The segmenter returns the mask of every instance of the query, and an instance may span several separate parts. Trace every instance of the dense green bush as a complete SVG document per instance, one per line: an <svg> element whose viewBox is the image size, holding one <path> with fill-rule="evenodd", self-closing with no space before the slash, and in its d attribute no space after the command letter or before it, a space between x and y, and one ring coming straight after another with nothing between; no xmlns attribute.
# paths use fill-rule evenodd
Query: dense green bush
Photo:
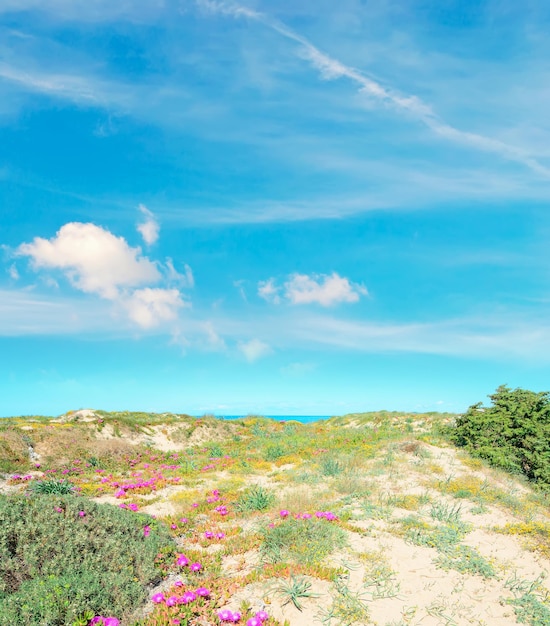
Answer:
<svg viewBox="0 0 550 626"><path fill-rule="evenodd" d="M71 495L35 494L31 495L0 496L0 626L62 626L71 624L86 611L123 618L135 610L147 598L147 585L160 580L162 576L155 562L159 554L173 551L173 543L167 531L153 523L150 517L127 511L111 505L93 503L85 498ZM151 529L144 533L147 524Z"/></svg>
<svg viewBox="0 0 550 626"><path fill-rule="evenodd" d="M536 392L520 389L513 390L501 385L491 397L492 406L484 408L480 402L472 406L465 413L457 419L455 427L451 433L451 438L456 445L463 446L473 455L485 459L495 466L517 474L521 474L546 489L550 488L550 397L548 392Z"/></svg>

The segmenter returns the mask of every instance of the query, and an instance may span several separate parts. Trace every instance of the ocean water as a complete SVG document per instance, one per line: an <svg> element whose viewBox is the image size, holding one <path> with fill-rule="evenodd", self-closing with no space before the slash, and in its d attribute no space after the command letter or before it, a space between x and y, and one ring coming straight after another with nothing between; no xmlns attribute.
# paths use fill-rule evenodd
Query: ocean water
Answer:
<svg viewBox="0 0 550 626"><path fill-rule="evenodd" d="M309 423L328 419L333 416L327 416L295 415L263 415L260 417L264 417L279 421L280 422L295 421L303 423ZM248 417L247 415L216 415L217 418L220 419L230 420L241 419Z"/></svg>

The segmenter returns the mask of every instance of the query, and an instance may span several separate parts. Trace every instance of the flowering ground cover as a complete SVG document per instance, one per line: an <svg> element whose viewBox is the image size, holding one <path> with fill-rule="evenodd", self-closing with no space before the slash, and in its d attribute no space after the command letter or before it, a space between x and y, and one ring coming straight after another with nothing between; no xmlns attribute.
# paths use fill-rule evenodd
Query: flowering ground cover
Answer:
<svg viewBox="0 0 550 626"><path fill-rule="evenodd" d="M3 420L0 429L0 585L0 624L146 626L239 624L249 626L356 625L453 624L550 624L549 589L545 574L550 568L548 497L450 446L446 429L453 415L357 414L309 424L250 417L230 422L207 417L96 412L70 413L61 419L37 418ZM24 451L33 447L33 461Z"/></svg>

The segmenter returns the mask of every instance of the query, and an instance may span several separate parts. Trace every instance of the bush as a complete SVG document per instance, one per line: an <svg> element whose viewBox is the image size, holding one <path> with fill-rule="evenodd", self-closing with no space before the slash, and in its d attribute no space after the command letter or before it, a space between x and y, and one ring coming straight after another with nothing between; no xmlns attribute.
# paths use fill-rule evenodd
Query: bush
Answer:
<svg viewBox="0 0 550 626"><path fill-rule="evenodd" d="M465 413L457 419L455 428L451 433L451 438L456 445L463 446L473 455L485 459L495 466L516 474L521 474L546 489L550 488L550 397L547 391L538 393L521 389L512 390L505 386L500 386L490 398L493 404L489 407L483 407L480 402L472 406Z"/></svg>
<svg viewBox="0 0 550 626"><path fill-rule="evenodd" d="M346 543L346 535L342 529L329 521L314 519L288 519L274 526L267 526L261 530L262 542L260 549L262 560L269 563L274 563L290 561L300 564L308 565L319 564L335 549L343 547Z"/></svg>
<svg viewBox="0 0 550 626"><path fill-rule="evenodd" d="M245 512L262 511L268 509L275 501L275 497L273 493L260 485L256 485L248 489L242 494L237 503L236 509L241 512Z"/></svg>
<svg viewBox="0 0 550 626"><path fill-rule="evenodd" d="M55 495L69 494L73 493L75 489L74 485L66 479L62 480L52 479L44 479L46 480L34 481L30 484L29 490L34 493L39 494L57 494Z"/></svg>
<svg viewBox="0 0 550 626"><path fill-rule="evenodd" d="M147 586L162 579L162 575L156 564L158 553L173 552L173 543L167 531L157 525L147 516L130 512L111 505L93 503L82 497L67 495L33 494L25 496L0 496L0 626L63 626L71 624L86 611L123 618L133 612L147 597ZM144 531L145 524L152 528L146 538Z"/></svg>

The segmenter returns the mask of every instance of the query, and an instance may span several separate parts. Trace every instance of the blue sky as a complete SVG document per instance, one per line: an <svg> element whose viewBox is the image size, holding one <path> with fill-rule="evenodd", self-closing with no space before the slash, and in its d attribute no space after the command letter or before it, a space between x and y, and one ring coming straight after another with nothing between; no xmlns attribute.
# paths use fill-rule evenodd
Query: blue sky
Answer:
<svg viewBox="0 0 550 626"><path fill-rule="evenodd" d="M550 137L550 5L545 2L430 0L250 1L242 4L218 1L2 0L0 7L0 375L0 414L56 414L83 407L161 411L324 415L374 409L462 411L502 384L539 390L550 389L550 267L549 263Z"/></svg>

